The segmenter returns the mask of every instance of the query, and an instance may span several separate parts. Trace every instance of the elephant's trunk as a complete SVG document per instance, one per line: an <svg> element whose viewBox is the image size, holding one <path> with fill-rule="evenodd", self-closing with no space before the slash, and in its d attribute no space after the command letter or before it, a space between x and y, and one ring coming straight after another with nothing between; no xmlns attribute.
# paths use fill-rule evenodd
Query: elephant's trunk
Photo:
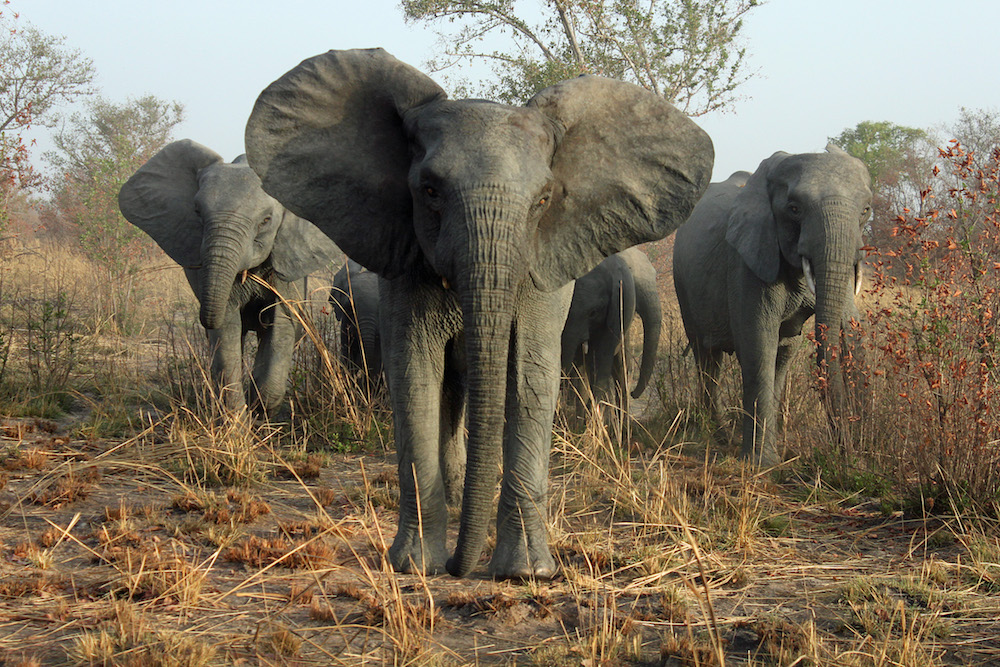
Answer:
<svg viewBox="0 0 1000 667"><path fill-rule="evenodd" d="M662 324L662 318L661 305L655 282L655 275L651 284L637 276L635 280L636 296L636 311L642 321L643 327L643 343L642 358L636 385L631 394L633 398L637 398L642 394L651 378L656 360Z"/></svg>
<svg viewBox="0 0 1000 667"><path fill-rule="evenodd" d="M823 207L825 238L824 249L816 259L815 270L816 309L815 332L818 343L817 358L825 374L827 394L833 408L838 411L843 409L846 388L842 368L845 351L841 335L848 330L850 317L856 313L853 300L856 292L857 270L857 250L860 240L857 222L852 220L848 208L832 201Z"/></svg>
<svg viewBox="0 0 1000 667"><path fill-rule="evenodd" d="M466 576L477 564L485 542L488 521L495 491L504 431L508 365L516 289L521 276L515 269L520 263L521 249L513 231L517 226L510 216L512 206L503 206L492 197L485 196L466 202L465 216L468 221L468 265L459 268L456 283L464 319L468 367L467 376L468 403L467 408L468 443L465 484L459 533L455 553L447 564L448 573L458 577Z"/></svg>
<svg viewBox="0 0 1000 667"><path fill-rule="evenodd" d="M237 275L245 265L248 244L252 241L245 222L227 222L228 218L222 217L207 221L205 238L202 245L202 257L200 307L200 320L205 329L216 329L222 326Z"/></svg>

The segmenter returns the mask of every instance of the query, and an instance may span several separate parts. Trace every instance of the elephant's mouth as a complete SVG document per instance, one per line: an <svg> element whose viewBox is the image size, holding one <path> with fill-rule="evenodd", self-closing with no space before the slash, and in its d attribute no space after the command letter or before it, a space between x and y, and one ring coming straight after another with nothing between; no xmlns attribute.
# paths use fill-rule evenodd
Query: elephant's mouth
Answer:
<svg viewBox="0 0 1000 667"><path fill-rule="evenodd" d="M802 269L809 289L815 296L817 292L815 274L813 270L812 264L809 259L803 256L802 259ZM854 296L856 296L861 292L863 281L863 267L861 262L856 262L854 268Z"/></svg>

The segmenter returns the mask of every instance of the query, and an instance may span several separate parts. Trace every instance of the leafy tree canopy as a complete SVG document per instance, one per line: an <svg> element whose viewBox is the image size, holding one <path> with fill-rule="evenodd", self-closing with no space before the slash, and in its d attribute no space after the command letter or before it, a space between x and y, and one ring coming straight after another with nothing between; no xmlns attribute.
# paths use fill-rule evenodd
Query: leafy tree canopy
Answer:
<svg viewBox="0 0 1000 667"><path fill-rule="evenodd" d="M882 182L891 172L898 171L906 164L908 155L913 152L917 145L928 140L928 134L925 130L898 125L887 121L862 121L854 129L846 129L839 135L828 140L866 164L875 183Z"/></svg>
<svg viewBox="0 0 1000 667"><path fill-rule="evenodd" d="M65 48L63 37L46 35L29 25L19 27L16 14L0 10L0 231L6 226L7 206L19 189L37 185L38 179L29 162L28 148L23 138L23 131L31 125L51 125L54 121L51 111L56 104L72 101L93 92L92 84L95 74L92 63L77 50Z"/></svg>
<svg viewBox="0 0 1000 667"><path fill-rule="evenodd" d="M404 14L408 21L423 21L448 26L447 32L439 32L443 55L429 64L433 71L485 59L492 64L495 79L470 92L512 103L521 103L544 87L586 72L634 82L666 98L692 116L731 106L739 86L747 80L745 50L737 45L745 15L762 0L533 0L401 0Z"/></svg>
<svg viewBox="0 0 1000 667"><path fill-rule="evenodd" d="M117 200L119 189L135 171L170 140L172 131L183 119L183 107L179 103L163 101L151 95L117 105L99 97L88 103L86 112L72 114L53 139L56 149L46 154L46 158L61 177L54 186L54 204L61 219L77 228L81 244L87 255L107 272L109 293L102 302L113 305L112 315L118 324L126 324L130 313L132 280L143 265L143 257L154 247L148 237L140 230L126 221L119 211Z"/></svg>

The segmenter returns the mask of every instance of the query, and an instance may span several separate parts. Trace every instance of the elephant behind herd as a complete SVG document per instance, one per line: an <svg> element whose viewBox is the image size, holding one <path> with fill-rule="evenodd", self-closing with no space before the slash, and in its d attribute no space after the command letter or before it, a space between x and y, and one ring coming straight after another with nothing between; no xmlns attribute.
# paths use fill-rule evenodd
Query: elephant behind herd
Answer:
<svg viewBox="0 0 1000 667"><path fill-rule="evenodd" d="M546 88L521 107L474 100L450 100L434 81L379 49L329 52L306 60L263 89L246 126L247 163L225 165L217 155L191 142L172 143L137 172L122 189L120 200L125 217L148 232L184 268L198 299L213 352L213 377L234 405L242 401L241 343L248 330L256 331L263 341L253 373L253 402L271 409L284 390L294 328L285 305L295 279L326 263L339 246L350 258L331 297L346 334L343 347L364 372L385 374L392 407L400 484L399 526L387 557L399 571L468 575L480 558L501 463L500 495L490 572L497 577L550 577L556 572L545 529L549 450L561 368L576 363L596 386L625 388L622 340L636 312L644 324L643 352L634 395L641 393L653 372L661 318L655 271L635 245L663 238L679 227L674 271L684 324L703 373L711 406L719 354L735 351L744 369L745 403L744 455L761 463L774 463L773 410L789 344L815 309L821 322L838 330L852 310L863 222L871 195L863 165L844 154L772 156L757 172L707 187L715 156L710 138L664 99L634 85L588 75ZM447 551L448 502L459 496L462 506L455 552ZM468 458L463 480L456 475L455 457Z"/></svg>

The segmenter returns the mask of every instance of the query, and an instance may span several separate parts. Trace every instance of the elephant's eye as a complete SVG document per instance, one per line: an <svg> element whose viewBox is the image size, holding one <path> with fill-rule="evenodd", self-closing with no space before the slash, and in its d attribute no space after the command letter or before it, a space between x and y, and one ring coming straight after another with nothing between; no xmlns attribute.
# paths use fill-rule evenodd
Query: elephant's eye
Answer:
<svg viewBox="0 0 1000 667"><path fill-rule="evenodd" d="M801 209L799 205L794 203L789 203L787 208L790 213L795 216L799 215Z"/></svg>
<svg viewBox="0 0 1000 667"><path fill-rule="evenodd" d="M548 202L549 198L548 196L544 196L539 199L538 204L540 206L545 206Z"/></svg>
<svg viewBox="0 0 1000 667"><path fill-rule="evenodd" d="M424 188L425 193L430 197L436 197L437 195L437 190L430 186L428 186Z"/></svg>
<svg viewBox="0 0 1000 667"><path fill-rule="evenodd" d="M265 216L262 220L260 226L263 227L267 225L271 222L272 218L271 216Z"/></svg>

